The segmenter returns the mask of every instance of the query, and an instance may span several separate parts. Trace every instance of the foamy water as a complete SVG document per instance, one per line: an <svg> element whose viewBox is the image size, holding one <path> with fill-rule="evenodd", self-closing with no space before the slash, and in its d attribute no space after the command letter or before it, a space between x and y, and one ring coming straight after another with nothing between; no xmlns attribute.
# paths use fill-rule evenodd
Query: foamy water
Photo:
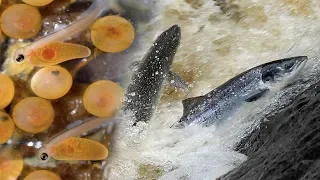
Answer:
<svg viewBox="0 0 320 180"><path fill-rule="evenodd" d="M153 118L149 124L141 123L136 127L131 127L133 119L127 113L122 119L115 135L113 153L108 159L105 173L108 179L151 179L155 178L164 179L214 179L236 167L246 160L246 156L232 150L234 146L246 133L259 126L259 120L267 113L286 101L285 97L307 87L293 87L288 90L289 94L284 96L284 92L273 91L267 97L252 103L245 104L230 117L224 120L224 124L219 127L212 126L207 128L195 126L179 129L170 129L171 125L178 121L182 114L182 108L181 99L205 94L234 76L247 69L266 62L292 56L307 55L309 60L301 75L296 78L301 79L317 74L320 51L319 47L320 21L320 1L312 0L303 2L292 0L237 0L238 7L227 4L225 6L235 7L223 13L211 0L163 0L156 4L158 15L148 24L141 24L137 32L146 34L141 43L141 52L134 54L135 59L141 58L154 40L161 32L174 24L178 24L182 29L181 43L174 61L173 69L190 83L190 89L185 92L180 91L164 95ZM150 170L154 177L145 174L146 169ZM236 17L237 13L242 18ZM283 97L280 102L278 97Z"/></svg>

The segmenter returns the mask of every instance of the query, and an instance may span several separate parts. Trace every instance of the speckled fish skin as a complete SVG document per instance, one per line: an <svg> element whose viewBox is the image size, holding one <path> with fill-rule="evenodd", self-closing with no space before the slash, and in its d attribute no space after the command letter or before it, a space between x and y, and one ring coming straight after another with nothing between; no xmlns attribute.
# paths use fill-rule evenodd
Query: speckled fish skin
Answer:
<svg viewBox="0 0 320 180"><path fill-rule="evenodd" d="M135 122L142 121L146 122L150 120L156 108L159 98L163 83L170 70L171 65L178 47L180 45L181 31L179 25L174 25L165 31L158 37L140 63L138 70L134 73L131 81L128 87L126 95L127 100L126 101L125 110L129 110L133 112L137 121Z"/></svg>
<svg viewBox="0 0 320 180"><path fill-rule="evenodd" d="M246 102L251 102L259 99L262 95L268 91L269 87L277 83L287 82L288 77L293 78L305 65L308 58L305 56L297 56L299 57L294 57L282 59L263 64L252 68L236 76L212 91L203 96L200 96L186 99L182 101L184 110L183 115L176 127L185 125L196 124L202 124L205 126L209 126L214 123L218 123L221 119L226 117L226 116Z"/></svg>

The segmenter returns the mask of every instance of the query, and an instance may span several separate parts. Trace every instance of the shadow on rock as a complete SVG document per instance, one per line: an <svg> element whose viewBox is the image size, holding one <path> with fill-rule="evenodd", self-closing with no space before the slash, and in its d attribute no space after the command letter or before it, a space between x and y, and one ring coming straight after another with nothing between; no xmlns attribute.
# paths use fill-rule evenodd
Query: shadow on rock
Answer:
<svg viewBox="0 0 320 180"><path fill-rule="evenodd" d="M310 86L308 89L294 97L292 103L277 113L270 114L265 117L269 120L262 123L259 128L255 130L240 142L235 149L240 152L248 156L248 160L236 168L219 178L219 180L270 180L316 180L320 179L320 82L317 83Z"/></svg>

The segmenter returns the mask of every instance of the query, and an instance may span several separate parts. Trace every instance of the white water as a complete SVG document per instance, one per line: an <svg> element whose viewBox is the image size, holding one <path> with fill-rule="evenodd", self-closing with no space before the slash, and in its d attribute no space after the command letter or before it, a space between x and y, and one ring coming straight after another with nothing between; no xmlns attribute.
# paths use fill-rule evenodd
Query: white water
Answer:
<svg viewBox="0 0 320 180"><path fill-rule="evenodd" d="M227 80L247 69L265 62L297 55L309 55L309 60L305 69L299 78L306 78L311 75L317 74L318 67L320 24L320 2L316 0L307 0L303 2L296 0L238 0L239 10L245 17L238 22L221 13L219 7L215 6L213 0L193 0L204 4L199 8L194 10L185 0L163 0L157 3L159 15L148 25L141 25L139 31L146 33L141 46L142 51L134 55L137 59L141 58L154 40L161 32L174 24L178 24L182 30L181 44L176 55L173 66L177 73L189 78L191 85L190 91L182 93L183 98L202 95L210 91ZM150 164L154 166L160 166L166 173L158 179L214 179L236 167L246 160L246 156L232 150L233 146L248 132L258 126L261 116L270 111L277 105L282 104L277 99L284 92L275 92L262 100L245 105L229 118L224 120L225 124L220 127L203 128L194 126L183 129L170 129L171 125L180 119L182 112L181 98L170 97L178 94L167 95L159 105L156 113L149 124L140 123L137 127L131 128L132 118L123 118L114 139L114 148L107 162L106 171L107 178L112 180L119 179L124 180L139 179L138 169L140 165ZM201 26L203 30L198 32Z"/></svg>

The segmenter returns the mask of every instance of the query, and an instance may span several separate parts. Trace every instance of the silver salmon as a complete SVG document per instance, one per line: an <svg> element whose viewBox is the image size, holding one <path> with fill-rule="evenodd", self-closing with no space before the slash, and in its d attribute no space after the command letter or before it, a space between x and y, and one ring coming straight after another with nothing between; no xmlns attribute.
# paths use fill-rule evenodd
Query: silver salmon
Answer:
<svg viewBox="0 0 320 180"><path fill-rule="evenodd" d="M305 56L297 56L273 61L254 67L236 76L210 92L202 96L194 97L183 100L183 115L175 127L193 124L203 124L204 126L208 126L225 117L232 111L240 107L242 103L251 102L256 100L263 96L268 91L270 87L280 83L288 84L304 67L308 58Z"/></svg>

